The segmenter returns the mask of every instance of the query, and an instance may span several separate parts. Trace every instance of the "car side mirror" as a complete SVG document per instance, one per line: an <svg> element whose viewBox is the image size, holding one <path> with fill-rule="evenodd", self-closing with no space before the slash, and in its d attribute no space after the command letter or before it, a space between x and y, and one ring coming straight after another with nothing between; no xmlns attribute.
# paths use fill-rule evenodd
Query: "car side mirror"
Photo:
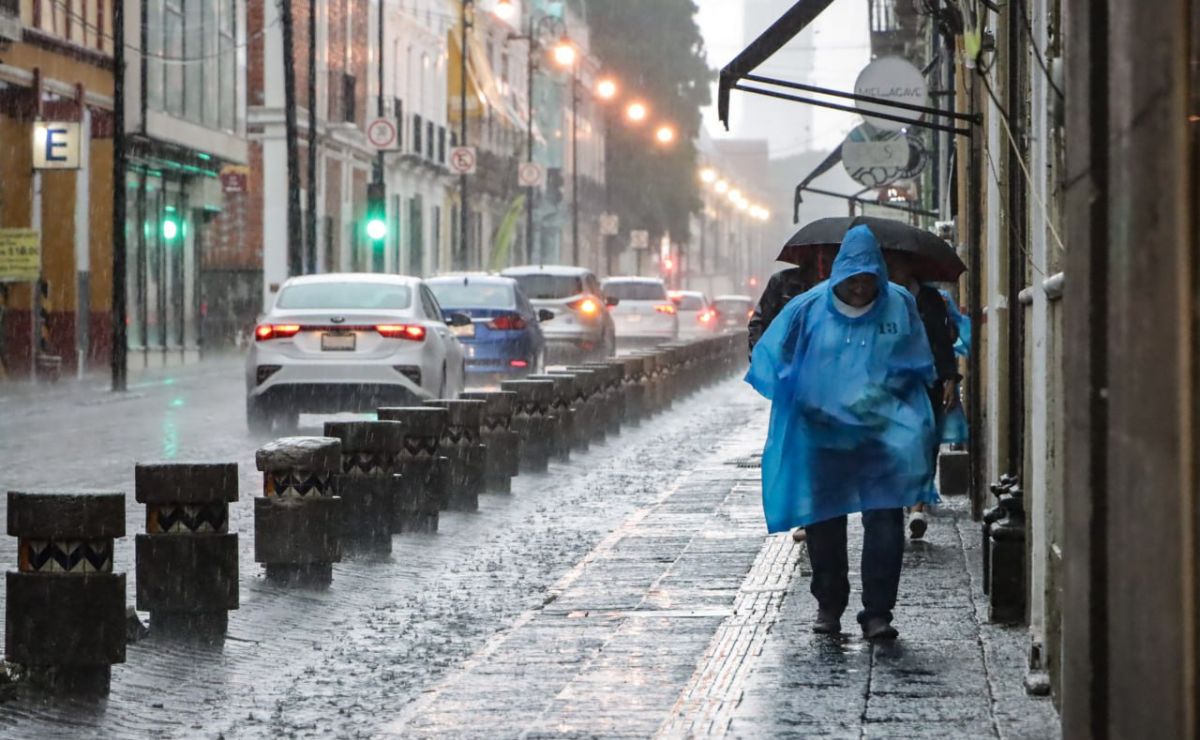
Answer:
<svg viewBox="0 0 1200 740"><path fill-rule="evenodd" d="M472 323L472 319L468 315L458 312L450 314L446 321L447 326L456 327L467 326Z"/></svg>
<svg viewBox="0 0 1200 740"><path fill-rule="evenodd" d="M556 316L553 311L548 310L543 308L544 309L539 309L537 315L539 322L547 322L553 320Z"/></svg>
<svg viewBox="0 0 1200 740"><path fill-rule="evenodd" d="M610 307L616 307L620 302L619 298L612 296L607 296L605 299L606 306Z"/></svg>

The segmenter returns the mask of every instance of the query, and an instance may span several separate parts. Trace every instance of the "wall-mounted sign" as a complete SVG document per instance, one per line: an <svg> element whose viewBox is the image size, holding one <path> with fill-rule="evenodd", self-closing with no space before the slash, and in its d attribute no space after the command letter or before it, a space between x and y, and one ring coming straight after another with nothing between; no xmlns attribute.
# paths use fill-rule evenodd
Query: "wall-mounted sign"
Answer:
<svg viewBox="0 0 1200 740"><path fill-rule="evenodd" d="M616 236L619 232L619 228L620 220L618 214L609 213L605 213L600 216L599 225L600 235L605 236Z"/></svg>
<svg viewBox="0 0 1200 740"><path fill-rule="evenodd" d="M634 230L630 232L630 245L632 249L639 250L647 250L649 247L649 232L646 230Z"/></svg>
<svg viewBox="0 0 1200 740"><path fill-rule="evenodd" d="M520 187L540 188L544 186L545 180L545 170L540 164L533 162L524 162L519 165L518 172L518 181Z"/></svg>
<svg viewBox="0 0 1200 740"><path fill-rule="evenodd" d="M855 93L894 102L923 106L928 106L928 86L920 70L907 60L897 57L884 57L871 62L858 76L854 89ZM858 101L855 105L863 115L866 122L876 129L882 131L899 131L907 126L903 123L872 116L871 113L882 113L918 121L922 117L920 113L879 104Z"/></svg>
<svg viewBox="0 0 1200 740"><path fill-rule="evenodd" d="M250 167L241 165L227 165L221 168L219 176L223 193L230 194L243 193L247 191Z"/></svg>
<svg viewBox="0 0 1200 740"><path fill-rule="evenodd" d="M24 229L0 228L0 282L36 282L40 275L40 239L38 230Z"/></svg>
<svg viewBox="0 0 1200 740"><path fill-rule="evenodd" d="M80 124L76 122L56 122L36 121L33 127L33 169L78 169L80 165Z"/></svg>
<svg viewBox="0 0 1200 740"><path fill-rule="evenodd" d="M909 163L910 153L907 137L899 132L875 131L866 123L851 130L842 145L842 159L845 170L855 181L867 188L875 188L890 184L901 177Z"/></svg>
<svg viewBox="0 0 1200 740"><path fill-rule="evenodd" d="M476 173L476 149L473 147L453 147L450 152L449 165L452 172L459 175L471 175Z"/></svg>
<svg viewBox="0 0 1200 740"><path fill-rule="evenodd" d="M372 147L379 151L384 151L396 149L398 145L398 134L395 122L389 118L376 118L369 122L366 129L367 138Z"/></svg>

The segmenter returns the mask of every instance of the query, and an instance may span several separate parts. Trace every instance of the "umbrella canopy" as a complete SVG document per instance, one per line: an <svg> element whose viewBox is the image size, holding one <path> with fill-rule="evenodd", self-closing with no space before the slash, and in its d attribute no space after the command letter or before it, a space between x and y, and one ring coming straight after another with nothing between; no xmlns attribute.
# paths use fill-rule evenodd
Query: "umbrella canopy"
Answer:
<svg viewBox="0 0 1200 740"><path fill-rule="evenodd" d="M829 217L816 220L804 226L789 239L777 257L779 261L802 266L814 259L821 261L823 257L829 257L830 248L835 253L847 231L855 225L865 224L872 230L884 250L908 253L914 261L914 270L919 280L941 282L955 282L967 268L951 245L933 233L894 219L861 216L856 218L844 217Z"/></svg>

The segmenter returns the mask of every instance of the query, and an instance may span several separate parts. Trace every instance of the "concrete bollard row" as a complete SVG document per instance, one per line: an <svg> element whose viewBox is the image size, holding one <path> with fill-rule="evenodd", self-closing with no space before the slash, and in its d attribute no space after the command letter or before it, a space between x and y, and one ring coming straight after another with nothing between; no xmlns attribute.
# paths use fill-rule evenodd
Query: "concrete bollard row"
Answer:
<svg viewBox="0 0 1200 740"><path fill-rule="evenodd" d="M135 465L135 500L146 505L146 533L136 535L136 608L150 613L150 633L218 641L227 631L228 611L239 608L238 535L229 531L229 504L238 500L238 466L233 463L161 463Z"/></svg>
<svg viewBox="0 0 1200 740"><path fill-rule="evenodd" d="M342 501L335 491L335 476L342 471L341 441L326 437L291 437L276 440L259 449L256 454L256 468L264 474L263 495L254 499L255 561L264 564L268 579L288 583L310 583L314 585L326 585L332 581L332 564L340 561L342 552Z"/></svg>
<svg viewBox="0 0 1200 740"><path fill-rule="evenodd" d="M378 420L399 423L403 429L403 445L395 460L393 470L399 477L399 489L393 502L392 533L421 532L437 532L440 511L449 506L451 472L449 459L441 454L440 447L449 422L449 414L446 409L433 407L389 407L378 409Z"/></svg>
<svg viewBox="0 0 1200 740"><path fill-rule="evenodd" d="M553 452L553 437L556 425L551 409L554 402L555 386L552 381L523 380L519 381L506 381L501 384L501 390L514 392L517 396L511 427L518 433L521 443L521 470L532 473L545 472Z"/></svg>
<svg viewBox="0 0 1200 740"><path fill-rule="evenodd" d="M568 366L562 373L574 376L576 385L575 403L579 406L581 418L581 428L578 437L586 440L587 446L593 441L599 443L604 442L607 436L607 424L606 417L608 410L604 405L601 395L602 384L599 370L586 366Z"/></svg>
<svg viewBox="0 0 1200 740"><path fill-rule="evenodd" d="M550 443L552 457L561 462L569 462L572 447L577 445L580 435L587 434L586 419L577 417L576 408L573 404L576 396L575 376L565 373L548 373L528 376L528 380L552 383L553 394L550 409L553 431Z"/></svg>

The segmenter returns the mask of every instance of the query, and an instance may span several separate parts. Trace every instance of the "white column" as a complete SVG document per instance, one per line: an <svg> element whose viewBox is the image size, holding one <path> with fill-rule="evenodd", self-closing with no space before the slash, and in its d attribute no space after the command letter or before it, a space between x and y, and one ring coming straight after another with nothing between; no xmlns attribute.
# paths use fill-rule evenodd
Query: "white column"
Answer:
<svg viewBox="0 0 1200 740"><path fill-rule="evenodd" d="M272 111L279 111L279 121L265 125L262 143L263 218L262 223L263 279L263 310L269 308L274 296L272 289L286 280L288 273L287 247L287 160L282 115L284 104L282 31L278 18L278 8L275 2L264 2L263 6L264 40L264 107Z"/></svg>
<svg viewBox="0 0 1200 740"><path fill-rule="evenodd" d="M986 355L982 358L987 385L983 400L985 413L986 482L997 480L1003 472L1001 450L1006 445L1000 425L1001 418L1008 413L1003 406L1001 390L1004 380L1001 374L1002 352L1008 342L1003 332L1004 320L1008 315L1007 297L1003 289L1007 268L1001 248L1001 190L1004 184L998 179L1002 174L1003 158L1001 153L1006 151L1002 144L999 117L1001 113L989 97L987 101L987 117L986 146L991 158L985 152L983 156L984 179L987 193L984 212L986 275L987 279L983 286L983 300L987 308ZM975 327L975 331L983 331L985 327ZM991 84L994 90L996 86L992 80Z"/></svg>
<svg viewBox="0 0 1200 740"><path fill-rule="evenodd" d="M39 266L39 280L44 266L44 238L42 234L42 175L40 171L34 170L31 180L31 218L30 228L38 232ZM41 300L38 280L31 284L30 306L31 310L30 354L30 375L35 381L37 377L37 370L36 361L39 353L40 341L40 308Z"/></svg>
<svg viewBox="0 0 1200 740"><path fill-rule="evenodd" d="M89 327L90 313L90 158L91 114L89 109L84 106L80 124L80 167L76 172L75 183L74 236L74 249L76 272L76 307L77 373L80 378L84 375L90 340Z"/></svg>

